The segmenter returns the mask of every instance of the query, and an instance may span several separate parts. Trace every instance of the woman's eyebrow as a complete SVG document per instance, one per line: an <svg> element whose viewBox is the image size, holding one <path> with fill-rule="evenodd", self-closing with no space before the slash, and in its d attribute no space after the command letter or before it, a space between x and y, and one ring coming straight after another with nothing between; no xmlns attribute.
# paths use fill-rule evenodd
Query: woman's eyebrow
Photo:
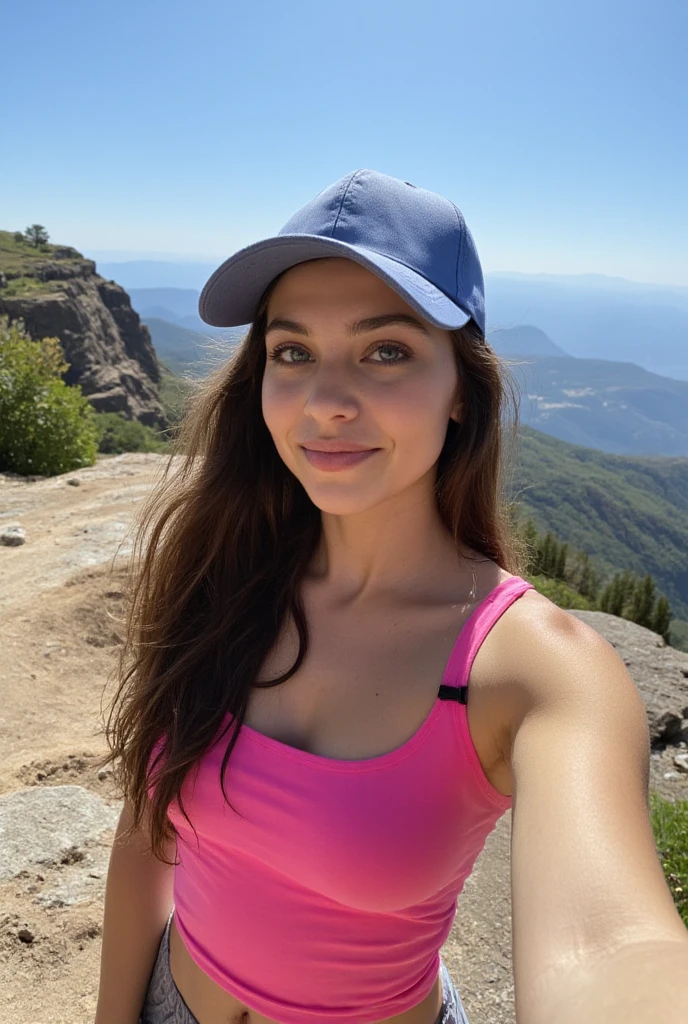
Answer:
<svg viewBox="0 0 688 1024"><path fill-rule="evenodd" d="M362 319L347 326L348 334L357 335L394 325L410 326L430 337L430 332L420 320L410 315L398 313L399 314L388 314ZM279 330L306 336L310 333L306 326L295 321L281 318L274 318L267 326L265 333L275 330Z"/></svg>

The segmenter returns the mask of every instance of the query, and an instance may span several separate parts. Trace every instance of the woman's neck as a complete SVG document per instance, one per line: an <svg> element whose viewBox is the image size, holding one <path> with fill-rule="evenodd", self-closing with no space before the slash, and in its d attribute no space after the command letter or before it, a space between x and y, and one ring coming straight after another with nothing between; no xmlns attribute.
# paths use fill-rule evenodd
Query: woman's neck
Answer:
<svg viewBox="0 0 688 1024"><path fill-rule="evenodd" d="M345 516L322 513L322 533L319 548L311 568L311 579L327 584L330 591L336 592L342 602L349 603L387 592L426 590L425 582L449 571L455 573L461 559L460 553L437 508L431 482L405 491L386 502L360 513Z"/></svg>

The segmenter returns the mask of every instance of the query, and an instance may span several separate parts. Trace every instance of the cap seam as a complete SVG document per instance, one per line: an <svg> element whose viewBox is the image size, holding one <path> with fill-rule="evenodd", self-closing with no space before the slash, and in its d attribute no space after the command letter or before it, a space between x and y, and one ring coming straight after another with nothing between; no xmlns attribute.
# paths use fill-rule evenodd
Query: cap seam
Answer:
<svg viewBox="0 0 688 1024"><path fill-rule="evenodd" d="M456 293L457 295L461 294L460 281L460 268L462 264L462 256L465 237L462 228L462 217L456 205L450 200L452 206L457 216L457 219L459 223L459 243L457 252L456 271Z"/></svg>
<svg viewBox="0 0 688 1024"><path fill-rule="evenodd" d="M334 238L334 234L342 211L343 206L349 190L355 178L360 173L360 169L352 173L351 177L344 190L338 211L330 234L330 238Z"/></svg>

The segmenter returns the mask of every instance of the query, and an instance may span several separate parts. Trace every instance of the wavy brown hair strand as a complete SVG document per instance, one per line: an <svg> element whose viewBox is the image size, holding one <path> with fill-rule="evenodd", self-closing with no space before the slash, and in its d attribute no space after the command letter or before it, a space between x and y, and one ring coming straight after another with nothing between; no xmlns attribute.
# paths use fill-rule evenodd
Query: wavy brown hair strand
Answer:
<svg viewBox="0 0 688 1024"><path fill-rule="evenodd" d="M525 563L525 550L514 520L514 507L507 498L515 469L518 443L519 391L506 364L497 356L474 321L470 320L464 327L450 332L453 342L462 405L461 422L449 421L445 442L439 459L436 486L438 507L447 526L457 542L467 545L513 574L522 574Z"/></svg>

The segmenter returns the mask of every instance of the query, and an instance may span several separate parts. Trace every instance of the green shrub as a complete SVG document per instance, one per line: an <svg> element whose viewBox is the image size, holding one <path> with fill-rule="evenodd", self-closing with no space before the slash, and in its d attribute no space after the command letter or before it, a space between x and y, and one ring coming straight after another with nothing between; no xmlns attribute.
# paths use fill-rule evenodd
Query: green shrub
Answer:
<svg viewBox="0 0 688 1024"><path fill-rule="evenodd" d="M8 316L0 316L0 470L27 475L31 474L51 476L94 464L97 451L98 433L92 408L78 385L68 386L61 377L68 367L58 338L31 339L20 320L10 325Z"/></svg>
<svg viewBox="0 0 688 1024"><path fill-rule="evenodd" d="M679 914L684 923L688 928L688 801L678 801L674 803L664 800L658 793L650 792L651 819L656 847L661 861L667 883Z"/></svg>
<svg viewBox="0 0 688 1024"><path fill-rule="evenodd" d="M531 582L538 592L545 596L560 608L567 609L577 609L594 610L596 606L594 602L580 593L572 586L561 580L552 579L545 575L529 574L527 578Z"/></svg>
<svg viewBox="0 0 688 1024"><path fill-rule="evenodd" d="M168 444L167 439L154 429L139 422L126 419L121 413L96 413L96 421L99 432L98 451L103 454L115 455L133 451L140 452L154 452L163 453L167 450Z"/></svg>
<svg viewBox="0 0 688 1024"><path fill-rule="evenodd" d="M62 282L58 281L51 281L45 282L30 276L23 276L9 280L4 288L2 293L4 298L10 298L28 296L33 296L39 293L54 293L62 290Z"/></svg>

